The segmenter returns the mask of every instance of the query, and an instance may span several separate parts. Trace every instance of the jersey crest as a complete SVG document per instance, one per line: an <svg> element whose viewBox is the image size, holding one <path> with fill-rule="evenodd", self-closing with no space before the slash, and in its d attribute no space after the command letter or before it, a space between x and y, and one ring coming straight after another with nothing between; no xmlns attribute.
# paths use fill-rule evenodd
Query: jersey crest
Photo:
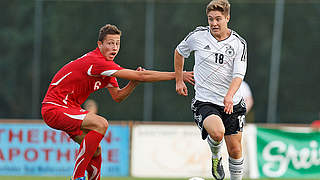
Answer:
<svg viewBox="0 0 320 180"><path fill-rule="evenodd" d="M234 56L235 52L234 48L230 45L226 45L226 49L225 54L230 57Z"/></svg>

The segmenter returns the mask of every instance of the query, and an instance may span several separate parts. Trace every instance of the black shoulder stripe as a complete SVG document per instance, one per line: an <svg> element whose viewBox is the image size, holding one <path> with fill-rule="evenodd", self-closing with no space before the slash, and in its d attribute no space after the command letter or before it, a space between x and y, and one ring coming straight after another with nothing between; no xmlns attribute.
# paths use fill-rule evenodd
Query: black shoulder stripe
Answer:
<svg viewBox="0 0 320 180"><path fill-rule="evenodd" d="M241 42L243 45L244 46L243 51L241 58L241 61L245 61L246 51L246 43L242 41Z"/></svg>
<svg viewBox="0 0 320 180"><path fill-rule="evenodd" d="M235 35L240 41L243 45L244 49L243 47L243 52L241 57L241 61L245 61L245 58L247 50L245 49L247 49L247 45L245 40L235 32L233 30L233 35Z"/></svg>
<svg viewBox="0 0 320 180"><path fill-rule="evenodd" d="M234 31L232 31L232 34L236 36L240 41L245 43L246 45L246 41L238 34Z"/></svg>
<svg viewBox="0 0 320 180"><path fill-rule="evenodd" d="M185 41L193 34L196 32L201 31L205 31L210 29L207 27L199 26L197 27L196 28L196 29L188 34L185 39Z"/></svg>

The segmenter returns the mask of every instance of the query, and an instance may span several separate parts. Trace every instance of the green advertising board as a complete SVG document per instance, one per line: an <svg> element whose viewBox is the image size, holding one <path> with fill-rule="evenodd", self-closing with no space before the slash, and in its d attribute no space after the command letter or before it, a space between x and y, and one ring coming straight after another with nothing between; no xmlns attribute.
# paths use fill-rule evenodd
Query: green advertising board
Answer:
<svg viewBox="0 0 320 180"><path fill-rule="evenodd" d="M297 130L300 128L288 130L272 129L257 127L257 164L260 177L271 177L296 178L300 179L305 178L320 178L320 132L310 131L312 130L302 132Z"/></svg>

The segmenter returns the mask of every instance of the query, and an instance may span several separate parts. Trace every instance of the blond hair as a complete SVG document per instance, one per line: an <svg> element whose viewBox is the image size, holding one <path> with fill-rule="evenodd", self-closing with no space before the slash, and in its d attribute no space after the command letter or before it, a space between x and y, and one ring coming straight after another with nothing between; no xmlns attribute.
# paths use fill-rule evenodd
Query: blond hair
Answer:
<svg viewBox="0 0 320 180"><path fill-rule="evenodd" d="M231 15L230 14L230 2L229 4L228 0L212 0L207 6L206 10L206 14L207 14L211 11L219 11L225 16Z"/></svg>

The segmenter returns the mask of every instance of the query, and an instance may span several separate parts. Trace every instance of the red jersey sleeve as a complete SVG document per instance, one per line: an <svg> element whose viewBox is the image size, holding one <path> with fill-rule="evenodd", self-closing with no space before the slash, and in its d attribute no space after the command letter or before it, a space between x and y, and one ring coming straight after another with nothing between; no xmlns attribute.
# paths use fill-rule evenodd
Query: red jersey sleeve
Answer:
<svg viewBox="0 0 320 180"><path fill-rule="evenodd" d="M100 61L96 61L95 63L91 65L88 71L88 75L93 76L101 76L99 75L106 76L110 76L117 71L120 70L124 69L113 61L109 61L101 60Z"/></svg>
<svg viewBox="0 0 320 180"><path fill-rule="evenodd" d="M104 61L99 61L91 65L89 70L88 70L88 75L93 76L103 76L107 77L103 79L107 82L106 88L107 87L119 87L116 77L112 77L111 75L117 71L120 70L124 69L113 61L108 61L102 60ZM89 72L89 71L91 68L91 72Z"/></svg>
<svg viewBox="0 0 320 180"><path fill-rule="evenodd" d="M113 87L119 87L117 80L115 77L110 77L109 82L109 84L107 84L106 88Z"/></svg>

